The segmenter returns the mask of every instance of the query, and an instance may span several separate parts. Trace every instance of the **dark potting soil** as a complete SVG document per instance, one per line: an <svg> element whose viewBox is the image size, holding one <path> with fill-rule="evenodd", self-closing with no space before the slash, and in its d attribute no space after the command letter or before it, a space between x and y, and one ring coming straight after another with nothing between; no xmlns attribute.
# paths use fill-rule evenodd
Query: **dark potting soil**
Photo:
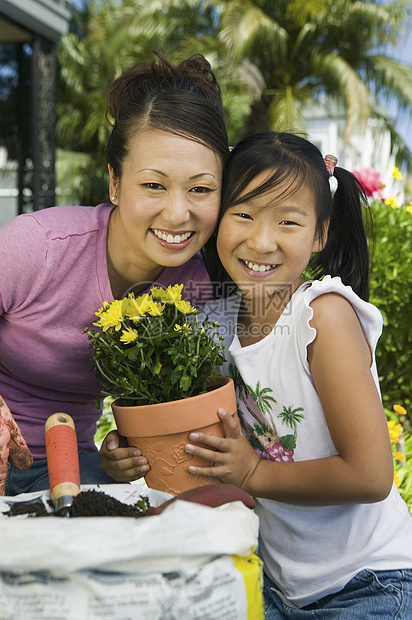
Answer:
<svg viewBox="0 0 412 620"><path fill-rule="evenodd" d="M125 504L114 498L102 492L94 490L81 491L74 499L69 511L69 517L97 517L101 516L112 517L139 517L144 516L150 506L148 498L142 498L138 505ZM53 512L49 513L43 503L39 500L38 502L18 502L11 504L9 511L3 514L9 517L20 515L26 515L30 517L59 516ZM52 507L52 502L48 500L50 507Z"/></svg>

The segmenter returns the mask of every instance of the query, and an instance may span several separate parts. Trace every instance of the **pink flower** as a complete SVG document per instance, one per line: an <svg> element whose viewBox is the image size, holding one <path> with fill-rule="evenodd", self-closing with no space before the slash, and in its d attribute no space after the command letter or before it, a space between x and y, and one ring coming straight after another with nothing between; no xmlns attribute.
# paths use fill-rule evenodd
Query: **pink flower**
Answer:
<svg viewBox="0 0 412 620"><path fill-rule="evenodd" d="M361 168L361 169L352 171L355 177L360 181L364 188L367 196L373 197L375 192L377 193L379 197L383 200L384 198L383 191L382 191L385 186L382 181L381 176L379 172L373 168L369 167L370 168Z"/></svg>
<svg viewBox="0 0 412 620"><path fill-rule="evenodd" d="M264 450L256 449L256 452L262 460L268 460L280 462L293 462L293 450L284 447L279 443L271 443L266 446Z"/></svg>

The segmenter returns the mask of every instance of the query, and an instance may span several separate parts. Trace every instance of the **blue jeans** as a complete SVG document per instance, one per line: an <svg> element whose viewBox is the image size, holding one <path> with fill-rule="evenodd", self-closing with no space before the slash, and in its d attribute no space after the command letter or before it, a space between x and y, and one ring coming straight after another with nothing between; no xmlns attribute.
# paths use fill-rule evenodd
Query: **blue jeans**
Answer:
<svg viewBox="0 0 412 620"><path fill-rule="evenodd" d="M356 575L341 591L327 596L305 607L299 609L286 605L273 589L274 585L268 577L264 576L264 588L265 620L282 620L286 619L295 620L367 620L371 618L383 620L412 620L412 569L400 570L376 571L365 569Z"/></svg>
<svg viewBox="0 0 412 620"><path fill-rule="evenodd" d="M47 459L35 459L29 471L21 472L9 464L8 469L5 492L7 496L14 496L22 493L26 493L44 490L50 488L47 465ZM79 452L79 463L81 484L112 484L117 482L110 477L100 465L100 458L98 452Z"/></svg>

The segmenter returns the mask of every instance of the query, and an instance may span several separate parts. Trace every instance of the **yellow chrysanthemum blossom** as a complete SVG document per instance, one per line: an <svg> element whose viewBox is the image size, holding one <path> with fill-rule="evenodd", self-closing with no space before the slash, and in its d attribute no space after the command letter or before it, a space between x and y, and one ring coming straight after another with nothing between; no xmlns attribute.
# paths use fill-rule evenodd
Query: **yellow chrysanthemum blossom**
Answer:
<svg viewBox="0 0 412 620"><path fill-rule="evenodd" d="M138 321L139 319L150 311L153 302L149 294L145 293L137 298L133 294L129 294L129 296L123 300L125 308L124 309L125 316L126 316L134 321Z"/></svg>
<svg viewBox="0 0 412 620"><path fill-rule="evenodd" d="M166 292L166 298L165 300L167 303L176 304L181 301L182 297L181 296L181 292L183 288L183 284L179 284L181 285L168 286L165 292Z"/></svg>
<svg viewBox="0 0 412 620"><path fill-rule="evenodd" d="M192 327L191 327L186 323L182 324L184 325L175 324L174 329L174 331L179 332L184 332L186 333L192 331Z"/></svg>
<svg viewBox="0 0 412 620"><path fill-rule="evenodd" d="M385 204L391 206L392 209L396 209L399 208L398 200L396 196L390 195L389 197L385 199Z"/></svg>
<svg viewBox="0 0 412 620"><path fill-rule="evenodd" d="M398 443L399 439L399 437L402 431L402 427L401 424L396 424L392 419L387 422L390 439L391 443Z"/></svg>
<svg viewBox="0 0 412 620"><path fill-rule="evenodd" d="M151 290L151 294L153 299L156 299L160 301L166 301L167 295L167 291L161 287L157 286L153 286Z"/></svg>
<svg viewBox="0 0 412 620"><path fill-rule="evenodd" d="M100 307L96 313L95 311L95 315L101 317L102 313L104 313L107 307L110 306L110 303L104 300L103 305L101 308Z"/></svg>
<svg viewBox="0 0 412 620"><path fill-rule="evenodd" d="M125 344L130 344L134 342L138 339L138 332L134 329L130 327L128 327L122 331L122 335L120 337L120 341L124 343Z"/></svg>
<svg viewBox="0 0 412 620"><path fill-rule="evenodd" d="M393 406L393 410L400 415L405 415L407 414L407 410L402 406L398 404L396 404Z"/></svg>
<svg viewBox="0 0 412 620"><path fill-rule="evenodd" d="M124 317L122 310L122 300L115 300L111 303L109 305L106 301L102 309L95 313L97 314L95 315L100 316L99 324L103 331L107 331L108 329L113 327L116 331L120 330L122 320Z"/></svg>
<svg viewBox="0 0 412 620"><path fill-rule="evenodd" d="M196 310L190 303L190 302L183 300L182 300L175 303L177 309L183 314L189 314L193 312L196 312Z"/></svg>
<svg viewBox="0 0 412 620"><path fill-rule="evenodd" d="M394 455L394 456L397 460L401 462L405 462L406 460L406 458L404 454L398 451L396 451Z"/></svg>
<svg viewBox="0 0 412 620"><path fill-rule="evenodd" d="M165 306L161 303L152 301L150 307L147 313L151 316L159 316L163 313L164 307Z"/></svg>
<svg viewBox="0 0 412 620"><path fill-rule="evenodd" d="M396 486L399 487L400 485L400 478L397 472L394 472L394 481Z"/></svg>
<svg viewBox="0 0 412 620"><path fill-rule="evenodd" d="M398 180L400 180L403 178L402 174L399 169L399 168L395 166L392 173L392 177Z"/></svg>

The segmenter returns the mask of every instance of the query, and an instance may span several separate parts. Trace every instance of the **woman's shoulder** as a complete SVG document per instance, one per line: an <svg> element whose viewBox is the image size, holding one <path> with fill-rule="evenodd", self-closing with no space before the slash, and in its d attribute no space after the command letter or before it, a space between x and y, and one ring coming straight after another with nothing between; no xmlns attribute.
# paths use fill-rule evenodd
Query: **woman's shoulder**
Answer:
<svg viewBox="0 0 412 620"><path fill-rule="evenodd" d="M34 217L40 226L46 229L51 238L63 238L78 235L82 235L100 230L106 229L109 216L113 208L112 206L101 204L96 207L78 206L68 206L54 207L37 212Z"/></svg>
<svg viewBox="0 0 412 620"><path fill-rule="evenodd" d="M98 230L104 222L107 222L111 211L113 207L103 204L96 207L70 206L61 206L53 207L17 216L11 221L1 227L1 235L16 236L20 237L26 234L45 235L49 238L57 237L62 238L73 235L80 234L84 234L88 231L93 230Z"/></svg>

